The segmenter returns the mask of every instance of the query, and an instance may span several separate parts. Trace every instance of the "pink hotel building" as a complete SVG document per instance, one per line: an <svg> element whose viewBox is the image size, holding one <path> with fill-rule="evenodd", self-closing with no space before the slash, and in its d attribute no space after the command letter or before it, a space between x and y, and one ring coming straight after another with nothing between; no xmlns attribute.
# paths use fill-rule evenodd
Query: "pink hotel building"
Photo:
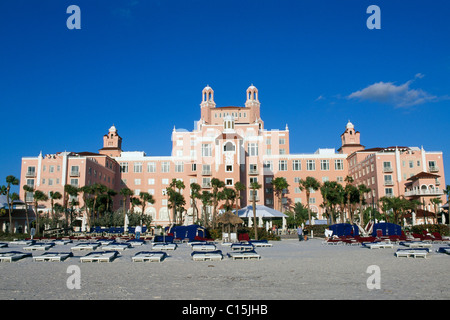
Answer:
<svg viewBox="0 0 450 320"><path fill-rule="evenodd" d="M101 183L117 191L126 186L134 191L137 196L142 191L150 192L156 201L153 205L148 205L145 213L152 216L154 225L169 225L169 213L165 190L173 178L184 180L187 189L182 190L189 208L190 183L195 182L201 185L204 190L211 190L210 182L213 177L218 178L231 187L239 180L248 187L242 194L241 206L251 203L251 192L249 186L252 181L258 181L263 187L257 191L257 203L272 207L279 208L271 183L272 179L280 176L285 178L290 185L283 199L284 210L298 202L306 204L306 193L298 188L300 179L312 176L320 182L333 181L345 184L344 180L347 175L352 176L356 185L363 183L372 190L365 195L367 203L376 203L381 196L404 196L410 198L417 198L425 202L427 210L433 211L429 199L439 197L446 202L441 186L445 186L442 152L431 152L415 147L395 147L366 149L360 142L360 134L349 121L342 135L340 149L318 149L314 154L294 154L290 152L288 126L283 130L266 130L260 115L260 105L257 88L252 85L246 90L246 101L243 107L234 106L216 107L213 88L207 86L202 90L201 116L193 131L172 129L172 156L147 156L145 152L131 151L122 151L122 139L114 125L103 138L103 146L98 153L82 152L62 152L50 155L22 158L21 177L21 198L33 196L24 194L23 183L45 192L58 191L62 194L65 183L80 186ZM318 218L323 220L322 199L320 191L311 193L310 203L311 209L318 213ZM113 208L118 209L122 204L121 196L116 196ZM188 209L186 221L193 222L192 209ZM80 207L84 206L79 195ZM49 201L45 207L51 207Z"/></svg>

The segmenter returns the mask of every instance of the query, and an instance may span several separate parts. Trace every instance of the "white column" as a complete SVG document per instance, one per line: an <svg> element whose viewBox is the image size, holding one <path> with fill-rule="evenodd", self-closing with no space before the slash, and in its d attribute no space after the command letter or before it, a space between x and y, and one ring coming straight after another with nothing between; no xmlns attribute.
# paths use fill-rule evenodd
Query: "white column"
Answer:
<svg viewBox="0 0 450 320"><path fill-rule="evenodd" d="M423 172L427 172L426 156L426 153L422 145L421 149L422 157L422 168Z"/></svg>
<svg viewBox="0 0 450 320"><path fill-rule="evenodd" d="M35 185L36 187L40 186L42 165L42 153L41 151L38 157L37 175L36 181L37 180Z"/></svg>

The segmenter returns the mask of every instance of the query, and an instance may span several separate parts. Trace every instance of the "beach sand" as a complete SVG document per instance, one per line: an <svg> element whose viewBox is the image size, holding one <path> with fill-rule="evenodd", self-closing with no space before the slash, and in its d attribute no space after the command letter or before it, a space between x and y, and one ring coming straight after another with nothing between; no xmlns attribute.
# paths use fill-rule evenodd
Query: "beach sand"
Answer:
<svg viewBox="0 0 450 320"><path fill-rule="evenodd" d="M130 261L135 252L152 250L150 244L120 251L118 256L112 263L81 263L79 257L86 255L89 251L74 252L74 256L62 262L35 262L30 257L11 263L0 263L0 299L38 300L51 299L83 300L89 299L212 300L289 300L312 299L342 299L346 300L371 299L449 299L450 280L448 274L450 267L450 256L434 252L444 244L434 244L428 258L396 258L394 252L403 246L395 245L393 249L369 249L358 246L336 245L322 245L322 239L312 239L306 242L292 239L271 242L273 247L255 249L261 256L261 260L232 260L225 255L232 250L228 247L217 243L217 249L222 250L225 258L221 261L193 261L191 257L191 247L186 244L179 244L176 251L167 251L169 256L161 263L139 263ZM71 289L67 288L67 279L72 275L66 271L71 264L80 267L81 289ZM371 275L366 269L372 265L378 266L380 271L380 289L368 289L366 282ZM69 252L73 244L55 246L48 252ZM0 251L23 251L23 245L10 244L9 248L4 248ZM39 255L43 252L33 252L33 256Z"/></svg>

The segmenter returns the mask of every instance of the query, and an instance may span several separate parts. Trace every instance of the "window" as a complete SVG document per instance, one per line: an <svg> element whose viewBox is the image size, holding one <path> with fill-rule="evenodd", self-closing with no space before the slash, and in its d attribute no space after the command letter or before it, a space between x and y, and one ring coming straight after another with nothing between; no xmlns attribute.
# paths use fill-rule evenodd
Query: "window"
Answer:
<svg viewBox="0 0 450 320"><path fill-rule="evenodd" d="M283 138L279 138L279 144L285 144L285 139Z"/></svg>
<svg viewBox="0 0 450 320"><path fill-rule="evenodd" d="M137 173L142 173L143 168L142 163L143 162L135 162L134 165L134 172Z"/></svg>
<svg viewBox="0 0 450 320"><path fill-rule="evenodd" d="M256 143L249 143L248 146L248 152L249 156L258 156L258 144Z"/></svg>
<svg viewBox="0 0 450 320"><path fill-rule="evenodd" d="M256 184L258 181L257 177L250 177L249 181L250 185L255 182Z"/></svg>
<svg viewBox="0 0 450 320"><path fill-rule="evenodd" d="M326 182L329 181L329 177L325 176L323 177L322 178L322 182Z"/></svg>
<svg viewBox="0 0 450 320"><path fill-rule="evenodd" d="M272 171L273 169L273 161L264 161L263 166L264 170Z"/></svg>
<svg viewBox="0 0 450 320"><path fill-rule="evenodd" d="M300 187L295 187L295 191L293 192L297 193L301 193L301 191Z"/></svg>
<svg viewBox="0 0 450 320"><path fill-rule="evenodd" d="M52 173L54 172L54 165L50 165L49 168L49 172Z"/></svg>
<svg viewBox="0 0 450 320"><path fill-rule="evenodd" d="M211 165L209 164L203 164L202 167L202 174L205 175L210 175L211 173Z"/></svg>
<svg viewBox="0 0 450 320"><path fill-rule="evenodd" d="M211 186L211 178L207 177L203 177L202 182L202 187L205 188L210 188Z"/></svg>
<svg viewBox="0 0 450 320"><path fill-rule="evenodd" d="M279 171L287 171L287 161L285 160L279 160Z"/></svg>
<svg viewBox="0 0 450 320"><path fill-rule="evenodd" d="M148 179L148 185L154 185L155 183L155 179L151 178L152 179Z"/></svg>
<svg viewBox="0 0 450 320"><path fill-rule="evenodd" d="M233 152L235 151L235 147L233 143L229 142L227 142L224 146L224 152Z"/></svg>
<svg viewBox="0 0 450 320"><path fill-rule="evenodd" d="M27 172L26 175L29 176L30 176L34 177L35 175L36 170L34 169L37 169L33 166L31 166L27 168Z"/></svg>
<svg viewBox="0 0 450 320"><path fill-rule="evenodd" d="M336 159L335 162L335 170L344 170L344 164L342 159Z"/></svg>
<svg viewBox="0 0 450 320"><path fill-rule="evenodd" d="M307 160L307 170L310 171L314 171L315 169L315 160Z"/></svg>
<svg viewBox="0 0 450 320"><path fill-rule="evenodd" d="M25 180L27 181L26 185L33 188L34 186L34 179L29 179Z"/></svg>
<svg viewBox="0 0 450 320"><path fill-rule="evenodd" d="M175 165L175 172L178 172L179 173L184 171L184 166L183 162L176 162Z"/></svg>
<svg viewBox="0 0 450 320"><path fill-rule="evenodd" d="M207 157L212 156L211 148L211 144L202 144L202 155L203 157Z"/></svg>
<svg viewBox="0 0 450 320"><path fill-rule="evenodd" d="M228 186L233 186L233 179L229 178L231 179L225 179L225 184Z"/></svg>
<svg viewBox="0 0 450 320"><path fill-rule="evenodd" d="M250 189L249 191L250 191L249 193L250 201L253 201L253 196L255 196L255 200L258 201L259 201L258 192L258 190L254 190Z"/></svg>
<svg viewBox="0 0 450 320"><path fill-rule="evenodd" d="M137 185L141 185L141 179L134 179L134 184Z"/></svg>
<svg viewBox="0 0 450 320"><path fill-rule="evenodd" d="M233 165L226 165L226 172L233 172Z"/></svg>
<svg viewBox="0 0 450 320"><path fill-rule="evenodd" d="M329 169L329 160L320 160L321 168L322 171L328 171Z"/></svg>
<svg viewBox="0 0 450 320"><path fill-rule="evenodd" d="M250 164L249 166L249 170L251 174L254 173L258 173L257 164Z"/></svg>
<svg viewBox="0 0 450 320"><path fill-rule="evenodd" d="M164 185L168 185L169 183L169 179L165 178L166 179L162 179L162 184Z"/></svg>
<svg viewBox="0 0 450 320"><path fill-rule="evenodd" d="M383 168L384 172L388 172L392 170L391 163L390 161L387 161L383 162Z"/></svg>
<svg viewBox="0 0 450 320"><path fill-rule="evenodd" d="M279 149L279 154L282 155L286 154L286 150L284 148L280 148L282 149Z"/></svg>
<svg viewBox="0 0 450 320"><path fill-rule="evenodd" d="M316 199L313 197L309 199L309 204L315 204L316 203Z"/></svg>
<svg viewBox="0 0 450 320"><path fill-rule="evenodd" d="M337 182L342 183L344 181L342 176L338 176L336 179Z"/></svg>
<svg viewBox="0 0 450 320"><path fill-rule="evenodd" d="M153 173L156 172L156 163L154 162L148 162L147 165L147 170L149 173Z"/></svg>
<svg viewBox="0 0 450 320"><path fill-rule="evenodd" d="M73 187L78 187L78 179L70 179L70 185L75 186Z"/></svg>
<svg viewBox="0 0 450 320"><path fill-rule="evenodd" d="M293 160L293 171L300 171L301 169L301 160Z"/></svg>
<svg viewBox="0 0 450 320"><path fill-rule="evenodd" d="M48 180L48 185L51 186L53 185L54 180L50 178Z"/></svg>
<svg viewBox="0 0 450 320"><path fill-rule="evenodd" d="M385 188L385 195L389 197L389 196L393 196L393 189L391 188Z"/></svg>
<svg viewBox="0 0 450 320"><path fill-rule="evenodd" d="M161 172L166 173L168 173L170 170L170 162L162 162L161 165Z"/></svg>
<svg viewBox="0 0 450 320"><path fill-rule="evenodd" d="M384 185L391 185L393 184L392 175L384 175Z"/></svg>
<svg viewBox="0 0 450 320"><path fill-rule="evenodd" d="M267 138L266 141L266 145L271 145L271 138Z"/></svg>
<svg viewBox="0 0 450 320"><path fill-rule="evenodd" d="M120 165L120 172L124 173L128 173L128 163L126 162L121 162Z"/></svg>

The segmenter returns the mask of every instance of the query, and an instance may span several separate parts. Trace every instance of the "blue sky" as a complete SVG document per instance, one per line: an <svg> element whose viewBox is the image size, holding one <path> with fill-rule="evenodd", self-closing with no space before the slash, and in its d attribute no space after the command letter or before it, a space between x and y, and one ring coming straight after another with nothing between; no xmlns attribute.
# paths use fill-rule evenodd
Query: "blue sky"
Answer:
<svg viewBox="0 0 450 320"><path fill-rule="evenodd" d="M428 151L443 150L446 169L446 183L450 183L450 151L448 124L450 117L450 25L448 21L450 2L444 1L318 0L314 1L260 0L187 0L183 1L167 0L50 0L44 1L17 0L0 2L0 106L2 114L0 185L9 173L19 177L21 157L64 151L96 151L102 147L102 137L114 123L123 139L123 150L144 151L149 155L171 155L171 131L174 126L191 130L200 116L201 90L208 84L214 89L217 106L244 105L246 88L252 83L258 88L262 115L266 129L283 129L287 123L290 129L291 153L312 153L318 148L339 148L341 135L349 118L361 134L361 143L367 147L422 146ZM70 30L66 27L67 7L74 4L81 8L81 30ZM369 30L366 25L368 5L377 4L381 10L381 30Z"/></svg>

